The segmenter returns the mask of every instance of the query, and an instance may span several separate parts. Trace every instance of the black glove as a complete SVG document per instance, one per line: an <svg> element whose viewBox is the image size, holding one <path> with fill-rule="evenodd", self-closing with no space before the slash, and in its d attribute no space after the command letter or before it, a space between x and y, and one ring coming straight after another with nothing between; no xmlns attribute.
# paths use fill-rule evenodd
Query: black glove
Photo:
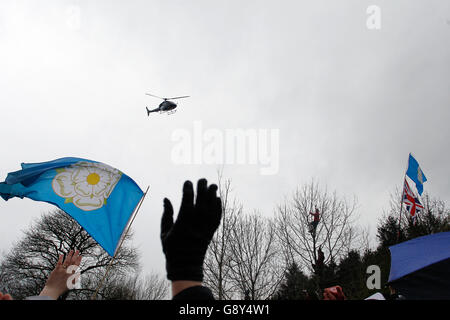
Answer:
<svg viewBox="0 0 450 320"><path fill-rule="evenodd" d="M161 223L161 238L163 250L166 258L166 264L167 278L172 281L179 280L203 281L203 263L208 246L214 234L220 223L222 211L221 200L216 195L217 187L214 183L208 187L206 179L199 179L197 187L197 196L195 206L194 203L194 197L193 184L189 181L185 182L183 188L183 197L179 213L175 224L173 221L173 208L171 203L166 197L164 200L164 210Z"/></svg>

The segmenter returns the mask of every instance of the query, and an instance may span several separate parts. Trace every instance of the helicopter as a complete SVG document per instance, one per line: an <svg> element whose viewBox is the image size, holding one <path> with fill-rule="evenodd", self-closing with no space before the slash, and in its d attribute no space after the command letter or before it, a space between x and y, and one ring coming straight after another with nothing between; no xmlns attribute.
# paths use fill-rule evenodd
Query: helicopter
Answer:
<svg viewBox="0 0 450 320"><path fill-rule="evenodd" d="M177 104L171 100L186 98L191 97L189 96L182 96L170 98L165 98L161 97L148 93L145 94L151 96L165 100L156 108L151 110L146 107L148 117L152 112L161 112L159 113L167 112L168 115L176 112L175 108L177 107Z"/></svg>

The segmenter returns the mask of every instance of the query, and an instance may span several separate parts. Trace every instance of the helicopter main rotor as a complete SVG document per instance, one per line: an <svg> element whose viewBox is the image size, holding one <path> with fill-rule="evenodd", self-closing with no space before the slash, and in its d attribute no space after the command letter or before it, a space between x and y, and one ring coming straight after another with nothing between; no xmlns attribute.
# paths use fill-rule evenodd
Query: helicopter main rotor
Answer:
<svg viewBox="0 0 450 320"><path fill-rule="evenodd" d="M169 100L173 100L178 99L191 97L189 96L182 96L169 98L165 98L161 97L148 93L145 94L151 96L164 100L165 101Z"/></svg>

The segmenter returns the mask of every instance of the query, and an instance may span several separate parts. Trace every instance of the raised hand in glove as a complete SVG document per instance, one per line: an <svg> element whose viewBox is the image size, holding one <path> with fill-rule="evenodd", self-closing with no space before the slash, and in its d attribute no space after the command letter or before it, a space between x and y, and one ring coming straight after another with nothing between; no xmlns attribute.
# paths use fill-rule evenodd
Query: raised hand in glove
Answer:
<svg viewBox="0 0 450 320"><path fill-rule="evenodd" d="M164 210L161 223L161 238L163 250L166 258L166 264L167 278L172 281L180 280L203 281L203 263L208 246L214 234L220 223L222 211L221 200L216 196L217 187L214 183L208 187L206 179L199 179L197 186L197 197L194 205L194 192L192 183L189 181L184 182L182 202L179 213L175 222L173 222L173 208L171 203L166 197L164 200Z"/></svg>

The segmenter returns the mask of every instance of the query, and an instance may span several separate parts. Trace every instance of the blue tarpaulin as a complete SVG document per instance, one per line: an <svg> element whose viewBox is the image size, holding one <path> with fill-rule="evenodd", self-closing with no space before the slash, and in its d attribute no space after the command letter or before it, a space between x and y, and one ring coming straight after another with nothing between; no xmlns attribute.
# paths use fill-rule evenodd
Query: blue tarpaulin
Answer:
<svg viewBox="0 0 450 320"><path fill-rule="evenodd" d="M389 279L389 284L397 290L408 299L450 299L450 232L443 232L426 236L416 238L390 247L391 257L391 267Z"/></svg>

